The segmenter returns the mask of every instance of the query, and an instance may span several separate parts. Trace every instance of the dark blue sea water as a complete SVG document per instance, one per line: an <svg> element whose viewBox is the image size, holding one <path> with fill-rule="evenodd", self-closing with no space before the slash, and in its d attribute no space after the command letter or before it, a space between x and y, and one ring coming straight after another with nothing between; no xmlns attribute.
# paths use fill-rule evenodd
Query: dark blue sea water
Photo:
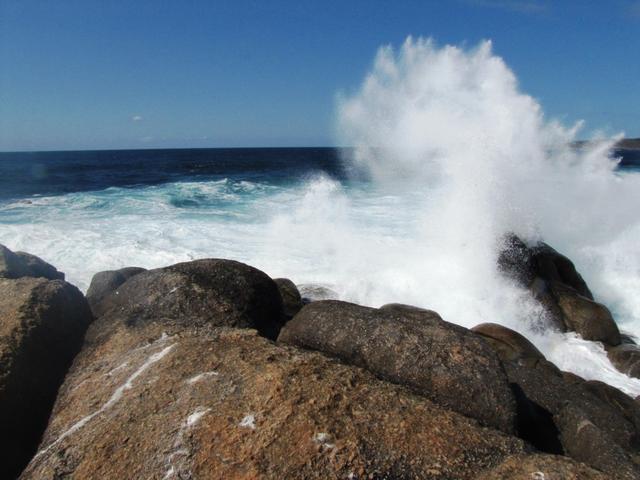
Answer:
<svg viewBox="0 0 640 480"><path fill-rule="evenodd" d="M181 149L36 152L0 153L0 199L13 199L29 197L35 195L58 195L76 192L103 190L112 187L123 187L132 188L180 181L193 182L213 181L228 178L257 182L290 182L314 172L323 172L335 178L344 178L344 172L339 157L339 151L332 148L277 148L239 149Z"/></svg>
<svg viewBox="0 0 640 480"><path fill-rule="evenodd" d="M633 170L640 170L640 150L630 149L621 149L614 152L615 156L620 158L620 167Z"/></svg>
<svg viewBox="0 0 640 480"><path fill-rule="evenodd" d="M178 149L28 152L0 152L0 200L27 198L32 196L59 195L75 192L96 191L114 187L132 188L181 181L189 182L218 180L228 178L257 182L264 181L276 183L294 182L311 174L320 172L342 181L346 179L345 169L338 148L238 148L234 149ZM615 151L613 155L620 158L619 168L623 171L640 170L640 150L627 150Z"/></svg>

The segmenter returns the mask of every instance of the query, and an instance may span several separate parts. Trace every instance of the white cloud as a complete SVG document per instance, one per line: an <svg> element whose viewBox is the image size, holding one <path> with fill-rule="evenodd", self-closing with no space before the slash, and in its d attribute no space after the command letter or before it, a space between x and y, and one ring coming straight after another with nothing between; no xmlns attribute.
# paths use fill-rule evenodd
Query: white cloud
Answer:
<svg viewBox="0 0 640 480"><path fill-rule="evenodd" d="M139 122L139 121L143 120L143 117L139 115L135 115L131 117L131 120L135 122Z"/></svg>

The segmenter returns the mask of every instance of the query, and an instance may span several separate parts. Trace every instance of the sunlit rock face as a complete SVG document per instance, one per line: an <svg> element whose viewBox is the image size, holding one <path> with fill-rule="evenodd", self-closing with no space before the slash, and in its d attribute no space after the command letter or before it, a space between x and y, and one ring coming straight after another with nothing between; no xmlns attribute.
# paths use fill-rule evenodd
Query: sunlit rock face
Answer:
<svg viewBox="0 0 640 480"><path fill-rule="evenodd" d="M84 334L92 319L91 312L85 298L77 288L61 279L65 276L43 260L28 254L15 254L0 245L0 337L0 423L2 430L1 448L4 460L0 463L0 478L14 478L28 462L36 448L45 428L59 388L75 355L80 349Z"/></svg>

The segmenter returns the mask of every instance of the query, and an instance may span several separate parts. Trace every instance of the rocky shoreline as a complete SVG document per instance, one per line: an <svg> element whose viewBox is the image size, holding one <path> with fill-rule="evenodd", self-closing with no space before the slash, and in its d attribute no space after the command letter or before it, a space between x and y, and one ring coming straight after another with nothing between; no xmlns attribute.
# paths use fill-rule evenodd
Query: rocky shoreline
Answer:
<svg viewBox="0 0 640 480"><path fill-rule="evenodd" d="M371 308L331 299L331 290L271 277L253 267L231 260L205 259L149 270L134 267L95 274L86 297L55 268L37 257L0 247L0 423L4 427L0 478L43 479L114 479L135 478L180 479L326 478L347 479L640 479L640 402L611 386L561 371L521 334L496 324L481 324L470 330L444 321L436 312L398 303ZM573 332L604 345L613 364L622 372L640 379L640 348L619 330L608 308L597 302L570 260L546 244L528 245L515 236L509 236L498 266L540 302L550 320L549 328Z"/></svg>

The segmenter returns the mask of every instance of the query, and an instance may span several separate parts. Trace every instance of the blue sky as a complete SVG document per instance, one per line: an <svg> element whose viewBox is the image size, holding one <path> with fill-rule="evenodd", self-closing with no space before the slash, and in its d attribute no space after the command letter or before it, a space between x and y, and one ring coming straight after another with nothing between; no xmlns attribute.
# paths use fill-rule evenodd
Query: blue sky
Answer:
<svg viewBox="0 0 640 480"><path fill-rule="evenodd" d="M297 146L333 144L333 120L337 93L356 90L370 67L377 48L384 44L400 45L407 35L432 36L437 42L472 46L482 39L493 39L494 51L505 59L519 78L522 89L541 101L547 115L569 123L584 118L588 130L623 131L629 136L640 136L640 1L538 0L362 1L235 1L0 0L0 150L238 146Z"/></svg>

